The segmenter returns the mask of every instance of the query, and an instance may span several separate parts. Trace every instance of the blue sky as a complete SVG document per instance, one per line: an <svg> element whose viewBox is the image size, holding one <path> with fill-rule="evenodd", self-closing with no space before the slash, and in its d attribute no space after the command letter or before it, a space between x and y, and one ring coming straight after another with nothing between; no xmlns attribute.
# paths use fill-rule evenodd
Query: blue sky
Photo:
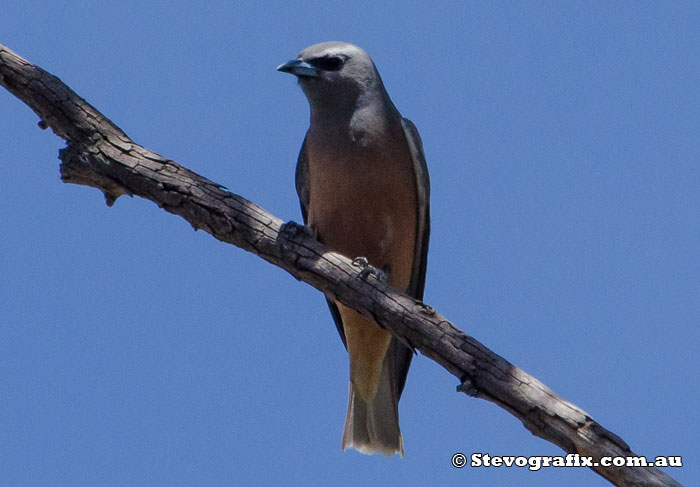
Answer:
<svg viewBox="0 0 700 487"><path fill-rule="evenodd" d="M668 473L688 486L700 480L697 461L700 292L700 3L682 2L443 2L439 8L427 2L248 2L39 2L26 0L2 6L0 42L58 76L142 144L230 188L284 219L300 219L293 181L296 158L308 121L308 106L293 78L274 69L311 43L340 39L358 44L371 54L396 105L421 131L432 181L432 222L426 300L466 332L578 405L645 456L683 455L685 467ZM217 241L144 200L125 197L107 209L98 190L60 183L56 155L63 141L37 128L37 116L4 90L0 94L0 222L0 485L42 486L205 485L482 485L609 485L589 470L452 468L449 459L456 452L502 455L560 455L562 450L530 434L516 419L492 404L455 393L456 379L423 356L415 358L399 408L407 458L368 457L339 449L347 399L347 359L321 294L258 258Z"/></svg>

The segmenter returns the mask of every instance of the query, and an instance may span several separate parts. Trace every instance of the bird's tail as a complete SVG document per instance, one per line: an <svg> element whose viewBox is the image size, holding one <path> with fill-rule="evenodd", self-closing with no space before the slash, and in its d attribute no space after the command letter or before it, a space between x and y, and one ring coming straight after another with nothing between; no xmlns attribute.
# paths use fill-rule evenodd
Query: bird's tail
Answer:
<svg viewBox="0 0 700 487"><path fill-rule="evenodd" d="M372 400L368 402L363 400L350 382L349 401L342 443L343 450L351 447L365 454L371 454L380 453L386 456L392 456L397 453L404 456L401 432L399 428L398 409L398 400L391 377L391 354L387 353L383 362L376 394Z"/></svg>

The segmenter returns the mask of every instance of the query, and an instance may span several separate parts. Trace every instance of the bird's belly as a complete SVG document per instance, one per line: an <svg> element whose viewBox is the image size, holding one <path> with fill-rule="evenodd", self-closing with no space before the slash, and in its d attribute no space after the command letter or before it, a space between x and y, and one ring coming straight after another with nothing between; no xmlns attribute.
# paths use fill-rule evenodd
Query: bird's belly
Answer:
<svg viewBox="0 0 700 487"><path fill-rule="evenodd" d="M310 161L309 172L310 194L308 221L317 233L320 240L330 248L350 258L362 256L367 258L371 264L387 272L391 285L404 292L409 284L413 264L417 211L417 198L411 160L398 160L391 164L366 158L360 160L340 161Z"/></svg>

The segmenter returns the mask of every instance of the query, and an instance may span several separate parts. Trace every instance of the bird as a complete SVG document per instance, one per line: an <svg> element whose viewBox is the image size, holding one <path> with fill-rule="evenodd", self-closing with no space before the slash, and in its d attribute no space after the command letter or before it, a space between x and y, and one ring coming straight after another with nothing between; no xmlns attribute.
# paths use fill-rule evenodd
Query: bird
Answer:
<svg viewBox="0 0 700 487"><path fill-rule="evenodd" d="M374 62L364 50L350 43L332 41L315 44L302 50L296 58L278 66L278 71L295 75L310 105L310 123L298 157L295 183L305 225L319 241L332 250L352 259L361 256L396 289L422 302L425 283L430 225L430 182L421 139L414 124L399 113L386 90ZM399 426L398 403L404 388L413 353L411 349L371 319L327 296L327 303L349 357L349 388L348 407L342 439L342 450L353 448L364 454L404 455L403 441Z"/></svg>

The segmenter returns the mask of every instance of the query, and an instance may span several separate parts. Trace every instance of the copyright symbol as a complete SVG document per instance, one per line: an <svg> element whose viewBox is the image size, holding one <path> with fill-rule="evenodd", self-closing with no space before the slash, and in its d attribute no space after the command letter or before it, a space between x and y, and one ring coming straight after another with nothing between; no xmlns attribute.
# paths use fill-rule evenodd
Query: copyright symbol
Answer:
<svg viewBox="0 0 700 487"><path fill-rule="evenodd" d="M455 468L463 468L466 464L466 460L467 460L465 455L461 453L456 453L452 456L451 460L452 464Z"/></svg>

